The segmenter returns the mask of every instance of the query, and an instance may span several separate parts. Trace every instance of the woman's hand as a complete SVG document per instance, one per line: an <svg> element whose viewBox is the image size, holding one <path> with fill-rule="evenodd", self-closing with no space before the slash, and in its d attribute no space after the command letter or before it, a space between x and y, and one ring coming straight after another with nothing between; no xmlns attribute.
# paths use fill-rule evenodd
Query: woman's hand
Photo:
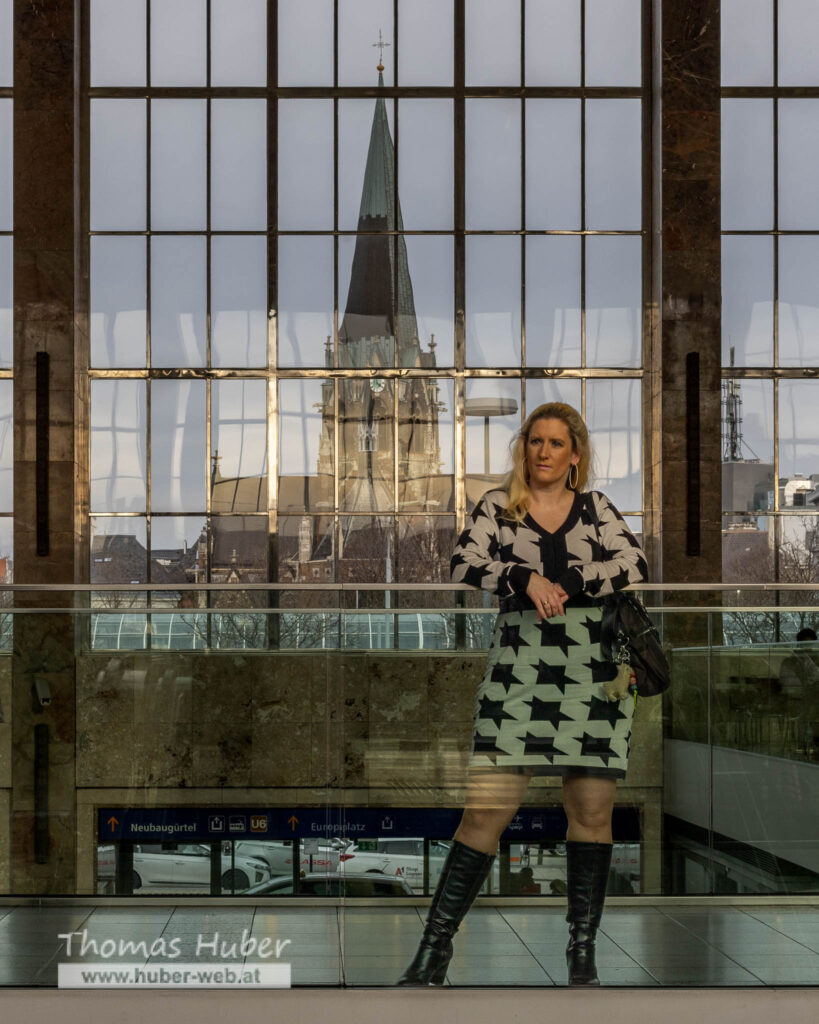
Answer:
<svg viewBox="0 0 819 1024"><path fill-rule="evenodd" d="M526 593L532 601L538 614L538 619L542 620L557 615L565 615L564 604L568 599L568 595L560 585L553 583L544 577L536 573L532 573L527 586Z"/></svg>

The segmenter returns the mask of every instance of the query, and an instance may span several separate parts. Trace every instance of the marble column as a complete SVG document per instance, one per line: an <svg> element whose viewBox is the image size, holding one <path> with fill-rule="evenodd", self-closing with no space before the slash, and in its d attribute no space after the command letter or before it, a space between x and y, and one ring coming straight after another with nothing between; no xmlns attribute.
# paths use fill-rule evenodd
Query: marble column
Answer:
<svg viewBox="0 0 819 1024"><path fill-rule="evenodd" d="M75 452L75 233L75 4L69 0L15 0L14 79L14 379L15 446L14 451L14 567L16 583L73 583L82 578L75 564L75 481L83 477ZM13 893L73 892L75 870L74 665L74 622L67 614L22 614L15 616L12 692L12 745L10 885ZM16 608L70 606L71 595L16 594ZM36 388L39 353L49 356L40 383L47 386L48 429L37 437L36 418L47 396ZM37 679L50 690L51 703L43 708L32 696ZM48 517L37 529L38 509L42 511L46 484ZM35 800L35 771L41 798ZM36 745L44 758L37 768Z"/></svg>

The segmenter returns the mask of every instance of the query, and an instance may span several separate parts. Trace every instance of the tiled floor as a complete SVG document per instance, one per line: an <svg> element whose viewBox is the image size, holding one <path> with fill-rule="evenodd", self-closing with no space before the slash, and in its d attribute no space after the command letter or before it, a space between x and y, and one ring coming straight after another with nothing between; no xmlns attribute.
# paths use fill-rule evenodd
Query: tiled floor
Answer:
<svg viewBox="0 0 819 1024"><path fill-rule="evenodd" d="M402 907L227 907L223 909L50 906L44 908L0 906L0 986L56 986L58 962L135 961L135 956L102 956L120 941L145 942L148 951L157 940L165 940L165 956L159 943L147 962L222 959L209 949L197 949L198 941L240 943L243 937L288 941L280 959L291 964L293 985L392 986L412 956L422 928L424 908ZM603 986L758 986L819 985L819 907L682 907L658 906L606 907L598 941L598 969ZM478 907L470 912L456 939L456 952L448 976L448 984L470 986L549 986L566 984L564 911L557 907L514 908ZM74 936L70 957L59 933L83 932L88 946L84 957L77 948L84 935ZM260 958L251 956L234 961L252 963Z"/></svg>

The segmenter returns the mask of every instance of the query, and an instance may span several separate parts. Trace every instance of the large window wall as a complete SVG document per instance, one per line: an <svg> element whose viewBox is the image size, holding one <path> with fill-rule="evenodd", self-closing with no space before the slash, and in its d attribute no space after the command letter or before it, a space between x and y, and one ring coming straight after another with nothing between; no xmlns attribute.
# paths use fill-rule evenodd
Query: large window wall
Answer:
<svg viewBox="0 0 819 1024"><path fill-rule="evenodd" d="M13 113L13 61L12 44L13 0L0 0L0 583L12 583L13 563L13 391L12 378L13 356L13 200L12 187Z"/></svg>

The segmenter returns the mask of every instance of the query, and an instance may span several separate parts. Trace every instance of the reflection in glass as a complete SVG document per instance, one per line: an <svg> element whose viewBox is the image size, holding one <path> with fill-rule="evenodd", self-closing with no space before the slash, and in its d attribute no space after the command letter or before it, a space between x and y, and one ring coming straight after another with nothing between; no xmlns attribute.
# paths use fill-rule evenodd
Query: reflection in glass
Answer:
<svg viewBox="0 0 819 1024"><path fill-rule="evenodd" d="M774 451L773 428L773 381L766 380L726 378L722 385L722 507L726 511L746 514L730 520L732 524L749 522L749 517L761 510L774 508L775 485L773 457Z"/></svg>
<svg viewBox="0 0 819 1024"><path fill-rule="evenodd" d="M206 86L207 60L206 56L207 36L207 0L151 0L151 85L156 86Z"/></svg>
<svg viewBox="0 0 819 1024"><path fill-rule="evenodd" d="M13 512L13 382L9 380L0 380L0 513Z"/></svg>
<svg viewBox="0 0 819 1024"><path fill-rule="evenodd" d="M383 215L385 202L389 202L388 213L393 214L393 220L389 227L394 229L394 185L391 175L394 161L393 141L394 137L393 104L380 99L376 101L353 99L338 101L338 142L339 228L346 230L356 229L363 219ZM384 224L367 224L367 230L378 230L388 226ZM363 188L365 180L371 183L370 188Z"/></svg>
<svg viewBox="0 0 819 1024"><path fill-rule="evenodd" d="M197 380L155 380L151 386L152 511L167 512L183 512L205 510L205 443L206 431L205 382Z"/></svg>
<svg viewBox="0 0 819 1024"><path fill-rule="evenodd" d="M267 82L267 0L211 0L211 86L264 86Z"/></svg>
<svg viewBox="0 0 819 1024"><path fill-rule="evenodd" d="M409 281L409 291L402 295L408 315L402 316L399 326L405 326L401 336L409 342L402 350L406 365L414 365L418 351L417 326L413 311L413 294L406 261L406 247L393 237L385 234L341 237L338 242L339 276L339 367L371 367L395 365L394 307L394 277L391 271L397 249L401 258L401 276L404 282Z"/></svg>
<svg viewBox="0 0 819 1024"><path fill-rule="evenodd" d="M467 509L471 509L484 492L499 485L503 476L511 467L510 446L521 423L521 381L508 379L500 380L476 379L466 381L465 434Z"/></svg>
<svg viewBox="0 0 819 1024"><path fill-rule="evenodd" d="M266 101L261 99L237 100L213 99L212 104L211 143L211 216L213 230L264 230L267 224L266 133Z"/></svg>
<svg viewBox="0 0 819 1024"><path fill-rule="evenodd" d="M771 99L723 99L721 106L721 185L722 227L727 230L754 229L764 230L773 227L773 104Z"/></svg>
<svg viewBox="0 0 819 1024"><path fill-rule="evenodd" d="M206 361L207 279L206 256L206 239L202 236L157 236L151 238L151 353L152 365L173 367L204 366Z"/></svg>
<svg viewBox="0 0 819 1024"><path fill-rule="evenodd" d="M640 380L616 380L592 379L586 383L586 422L589 429L594 458L592 486L603 491L621 512L641 510L642 505L641 384Z"/></svg>
<svg viewBox="0 0 819 1024"><path fill-rule="evenodd" d="M642 190L641 101L637 99L586 100L586 225L590 229L637 230L642 226Z"/></svg>
<svg viewBox="0 0 819 1024"><path fill-rule="evenodd" d="M397 560L399 581L406 583L450 583L449 564L457 539L455 517L424 515L398 518L398 549ZM425 595L425 601L429 600L431 595Z"/></svg>
<svg viewBox="0 0 819 1024"><path fill-rule="evenodd" d="M452 85L453 77L454 31L453 0L401 0L398 10L399 63L398 78L400 86Z"/></svg>
<svg viewBox="0 0 819 1024"><path fill-rule="evenodd" d="M90 53L91 57L90 86L140 86L145 84L146 70L146 30L147 24L145 0L90 0ZM6 34L0 27L0 40ZM0 84L5 84L0 71Z"/></svg>
<svg viewBox="0 0 819 1024"><path fill-rule="evenodd" d="M407 235L403 237L406 245L409 273L414 301L419 344L418 365L439 366L450 366L454 364L454 301L453 297L454 267L453 241L451 237Z"/></svg>
<svg viewBox="0 0 819 1024"><path fill-rule="evenodd" d="M278 366L291 367L333 365L333 241L331 237L280 236L278 243Z"/></svg>
<svg viewBox="0 0 819 1024"><path fill-rule="evenodd" d="M336 577L335 570L335 547L333 518L329 516L279 516L278 521L278 581L283 582L334 582Z"/></svg>
<svg viewBox="0 0 819 1024"><path fill-rule="evenodd" d="M334 480L334 386L332 381L310 380L280 380L279 385L279 511L332 509Z"/></svg>
<svg viewBox="0 0 819 1024"><path fill-rule="evenodd" d="M92 230L143 230L146 225L146 108L144 99L91 99L90 104L90 226Z"/></svg>
<svg viewBox="0 0 819 1024"><path fill-rule="evenodd" d="M518 366L520 361L521 318L520 313L521 280L520 257L520 243L517 237L470 236L466 240L466 360L468 366Z"/></svg>
<svg viewBox="0 0 819 1024"><path fill-rule="evenodd" d="M278 0L278 77L280 86L332 86L334 61L333 48L333 0Z"/></svg>
<svg viewBox="0 0 819 1024"><path fill-rule="evenodd" d="M723 86L760 86L771 85L773 80L773 0L720 0L721 77ZM784 80L780 64L780 83Z"/></svg>
<svg viewBox="0 0 819 1024"><path fill-rule="evenodd" d="M259 367L267 364L267 239L265 235L253 236L212 236L211 241L211 362L214 367Z"/></svg>
<svg viewBox="0 0 819 1024"><path fill-rule="evenodd" d="M782 236L779 241L779 363L783 366L819 366L819 297L816 286L819 273L819 240L816 236L807 235L803 236Z"/></svg>
<svg viewBox="0 0 819 1024"><path fill-rule="evenodd" d="M268 530L266 517L238 516L214 516L211 522L212 537L211 582L236 584L243 583L262 583L267 581L267 558ZM261 592L240 592L233 595L223 592L218 595L214 603L221 607L228 607L232 601L234 606L252 604L260 599L265 602L268 596Z"/></svg>
<svg viewBox="0 0 819 1024"><path fill-rule="evenodd" d="M90 519L91 530L90 553L90 583L95 584L134 584L148 582L147 566L148 560L146 532L146 519L142 517L111 517L95 516ZM144 595L125 592L106 594L106 605L111 606L112 602L126 606L133 605L135 596L140 604L144 604Z"/></svg>
<svg viewBox="0 0 819 1024"><path fill-rule="evenodd" d="M213 382L211 387L212 425L211 507L214 512L246 512L267 511L267 382L263 380L222 380Z"/></svg>
<svg viewBox="0 0 819 1024"><path fill-rule="evenodd" d="M454 428L453 424L454 402L453 381L448 378L411 378L398 382L398 437L399 507L406 511L446 511L453 508L454 492Z"/></svg>
<svg viewBox="0 0 819 1024"><path fill-rule="evenodd" d="M145 382L137 380L91 380L91 510L105 512L137 512L146 510L146 401Z"/></svg>
<svg viewBox="0 0 819 1024"><path fill-rule="evenodd" d="M519 85L521 73L520 64L521 45L520 0L471 0L466 5L465 31L466 85Z"/></svg>
<svg viewBox="0 0 819 1024"><path fill-rule="evenodd" d="M338 412L339 508L349 512L365 512L393 510L395 501L394 481L394 382L375 377L369 378L338 380Z"/></svg>
<svg viewBox="0 0 819 1024"><path fill-rule="evenodd" d="M819 475L819 384L814 381L792 380L780 380L779 388L779 477L794 477L800 473L804 479Z"/></svg>
<svg viewBox="0 0 819 1024"><path fill-rule="evenodd" d="M333 223L333 101L308 99L282 100L278 103L278 212L279 228L283 230L303 230L332 229Z"/></svg>
<svg viewBox="0 0 819 1024"><path fill-rule="evenodd" d="M384 43L389 44L383 51L384 81L385 86L393 86L394 42L393 0L338 0L338 85L343 86L371 86L375 84L376 76L377 54L373 47L378 41L376 33L381 32Z"/></svg>
<svg viewBox="0 0 819 1024"><path fill-rule="evenodd" d="M151 121L151 225L154 230L196 230L206 228L206 101L195 99L152 100Z"/></svg>
<svg viewBox="0 0 819 1024"><path fill-rule="evenodd" d="M13 103L12 99L0 99L0 230L13 230L13 224L13 123L12 119Z"/></svg>
<svg viewBox="0 0 819 1024"><path fill-rule="evenodd" d="M773 360L773 239L766 237L742 236L724 236L722 242L722 364L740 366L771 365Z"/></svg>
<svg viewBox="0 0 819 1024"><path fill-rule="evenodd" d="M0 570L0 582L7 584L13 584L13 518L9 516L0 518L0 562L2 566ZM0 630L0 636L5 637L5 630ZM9 627L12 623L8 622L3 625ZM8 601L8 596L4 599Z"/></svg>
<svg viewBox="0 0 819 1024"><path fill-rule="evenodd" d="M404 99L399 103L399 191L404 227L411 230L432 229L451 229L453 225L453 108L451 100L422 99Z"/></svg>
<svg viewBox="0 0 819 1024"><path fill-rule="evenodd" d="M819 10L814 0L779 0L778 45L779 49L778 80L780 86L816 86L819 82L819 57L815 44L819 29Z"/></svg>
<svg viewBox="0 0 819 1024"><path fill-rule="evenodd" d="M551 402L565 402L580 412L581 406L581 382L579 378L543 378L527 379L525 383L525 393L526 403L525 416L529 415L540 405Z"/></svg>
<svg viewBox="0 0 819 1024"><path fill-rule="evenodd" d="M564 0L526 0L526 36L525 41L526 85L566 86L580 85L581 79L581 4Z"/></svg>
<svg viewBox="0 0 819 1024"><path fill-rule="evenodd" d="M147 297L146 248L145 238L121 236L93 236L90 241L91 255L90 280L90 336L91 366L98 367L146 366L146 319Z"/></svg>
<svg viewBox="0 0 819 1024"><path fill-rule="evenodd" d="M11 87L13 83L13 0L0 0L0 87Z"/></svg>
<svg viewBox="0 0 819 1024"><path fill-rule="evenodd" d="M466 99L466 169L465 176L466 228L471 229L519 229L521 225L521 103L514 99Z"/></svg>
<svg viewBox="0 0 819 1024"><path fill-rule="evenodd" d="M13 241L10 236L0 237L0 367L11 367L13 360Z"/></svg>
<svg viewBox="0 0 819 1024"><path fill-rule="evenodd" d="M338 576L340 582L388 583L395 581L395 549L394 522L391 516L342 516L339 520L338 555ZM379 603L383 602L383 596L379 595Z"/></svg>
<svg viewBox="0 0 819 1024"><path fill-rule="evenodd" d="M779 228L784 229L819 229L819 198L817 194L815 176L812 170L819 159L819 100L803 99L779 100L779 178L778 183L779 205Z"/></svg>
<svg viewBox="0 0 819 1024"><path fill-rule="evenodd" d="M578 99L533 99L526 102L526 220L528 229L579 229L581 225L581 105Z"/></svg>
<svg viewBox="0 0 819 1024"><path fill-rule="evenodd" d="M585 21L586 51L585 82L587 86L640 86L641 77L641 0L585 0Z"/></svg>
<svg viewBox="0 0 819 1024"><path fill-rule="evenodd" d="M587 236L586 243L586 359L589 366L639 366L641 358L642 267L641 262L642 242L639 236L602 236Z"/></svg>
<svg viewBox="0 0 819 1024"><path fill-rule="evenodd" d="M151 582L156 583L198 583L207 582L207 531L204 516L177 517L173 516L151 516ZM193 594L188 595L160 591L152 595L152 604L157 605L185 606L185 601L180 602L180 598L190 598L193 604L197 604L199 595Z"/></svg>
<svg viewBox="0 0 819 1024"><path fill-rule="evenodd" d="M581 362L581 241L579 237L556 235L533 235L526 238L526 366L579 366Z"/></svg>

